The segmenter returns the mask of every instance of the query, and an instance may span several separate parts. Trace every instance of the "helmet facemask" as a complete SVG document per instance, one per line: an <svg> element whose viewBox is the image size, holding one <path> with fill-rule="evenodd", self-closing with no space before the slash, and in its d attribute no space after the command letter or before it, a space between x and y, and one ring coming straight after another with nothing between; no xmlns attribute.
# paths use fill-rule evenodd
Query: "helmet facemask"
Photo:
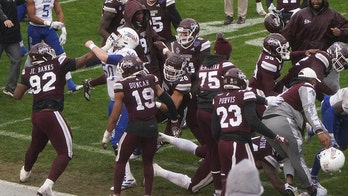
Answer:
<svg viewBox="0 0 348 196"><path fill-rule="evenodd" d="M187 49L189 47L190 47L197 37L197 34L195 37L193 34L195 30L197 27L195 26L193 30L182 28L184 27L178 27L177 30L178 35L177 40L180 45L184 48Z"/></svg>

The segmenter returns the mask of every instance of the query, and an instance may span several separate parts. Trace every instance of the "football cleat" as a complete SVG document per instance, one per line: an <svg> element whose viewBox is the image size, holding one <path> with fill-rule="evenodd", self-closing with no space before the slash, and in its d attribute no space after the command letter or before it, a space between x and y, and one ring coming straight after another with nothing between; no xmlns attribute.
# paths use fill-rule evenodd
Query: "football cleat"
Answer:
<svg viewBox="0 0 348 196"><path fill-rule="evenodd" d="M6 87L3 91L3 93L9 96L13 97L14 92L15 91L7 88Z"/></svg>
<svg viewBox="0 0 348 196"><path fill-rule="evenodd" d="M163 174L163 168L161 168L158 164L154 163L153 162L153 166L154 176L164 176L160 174Z"/></svg>
<svg viewBox="0 0 348 196"><path fill-rule="evenodd" d="M122 190L123 190L131 188L136 186L136 180L133 178L128 179L125 177L122 183L121 191Z"/></svg>
<svg viewBox="0 0 348 196"><path fill-rule="evenodd" d="M289 184L290 183L285 183L285 192L290 196L297 196L299 195L297 187L295 187Z"/></svg>
<svg viewBox="0 0 348 196"><path fill-rule="evenodd" d="M136 148L132 154L129 159L132 160L139 158L141 154L141 151L139 147L137 148Z"/></svg>
<svg viewBox="0 0 348 196"><path fill-rule="evenodd" d="M53 187L49 186L42 185L39 189L37 193L37 195L42 196L53 196L53 193L52 188Z"/></svg>
<svg viewBox="0 0 348 196"><path fill-rule="evenodd" d="M29 178L31 174L31 171L25 171L24 167L23 165L20 171L20 182L26 182Z"/></svg>
<svg viewBox="0 0 348 196"><path fill-rule="evenodd" d="M92 80L89 79L85 79L83 82L83 84L84 96L87 101L90 101L93 87L90 85L90 81Z"/></svg>

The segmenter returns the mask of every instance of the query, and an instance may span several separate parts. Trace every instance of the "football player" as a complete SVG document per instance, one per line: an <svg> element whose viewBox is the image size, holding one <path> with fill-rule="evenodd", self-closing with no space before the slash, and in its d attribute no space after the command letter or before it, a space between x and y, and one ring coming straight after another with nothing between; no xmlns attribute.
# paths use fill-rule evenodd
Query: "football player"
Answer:
<svg viewBox="0 0 348 196"><path fill-rule="evenodd" d="M321 111L322 121L328 131L330 135L331 141L331 145L343 151L347 149L348 145L348 134L347 130L348 124L348 88L347 87L338 90L334 95L330 96L325 96L321 106ZM315 186L321 186L318 179L318 175L321 167L320 162L318 156L322 150L321 148L315 157L311 171L312 180Z"/></svg>
<svg viewBox="0 0 348 196"><path fill-rule="evenodd" d="M252 152L254 157L255 165L258 169L263 169L265 174L274 187L281 193L284 194L285 192L284 187L284 183L281 179L278 174L279 164L280 158L271 147L266 140L264 136L258 136L252 138L252 146L253 144ZM212 182L212 175L209 171L206 176L205 170L198 169L202 176L200 181L195 181L193 177L191 178L184 174L174 172L163 168L156 163L154 163L154 176L158 176L164 178L173 183L189 191L194 193L199 191L203 188L208 185ZM190 140L182 138L178 138L164 134L165 133L159 133L158 142L167 142L175 146L184 151L195 155L199 157L205 157L205 154L201 154L206 150L202 150L203 146L199 146Z"/></svg>
<svg viewBox="0 0 348 196"><path fill-rule="evenodd" d="M138 34L141 45L140 43L135 49L139 57L143 62L147 62L146 67L148 71L152 74L156 75L158 79L162 82L162 71L161 67L159 63L160 63L163 57L158 55L162 55L154 44L157 41L165 41L163 37L159 36L153 28L151 22L151 18L150 11L143 4L138 1L128 1L125 5L124 20L125 18L125 26L134 29Z"/></svg>
<svg viewBox="0 0 348 196"><path fill-rule="evenodd" d="M58 0L48 1L43 1L27 0L27 12L29 19L28 31L29 49L34 45L43 41L53 48L58 56L66 56L65 52L62 46L66 43L67 36L67 32L66 28L64 24L64 16L63 11ZM66 78L68 85L68 92L73 92L79 90L84 86L81 85L77 85L73 82L72 77L70 72L67 72ZM30 66L30 60L28 57L24 66ZM56 14L57 21L52 20L54 19L52 14L54 9L54 11ZM60 36L59 37L56 31L61 30Z"/></svg>
<svg viewBox="0 0 348 196"><path fill-rule="evenodd" d="M198 132L198 127L196 117L197 104L198 82L198 78L197 74L199 67L203 61L206 56L210 55L210 41L204 38L199 37L199 33L200 29L199 23L195 20L191 18L186 18L181 21L177 30L177 39L168 46L170 52L182 55L187 64L186 68L191 78L191 88L190 92L191 96L187 103L187 110L185 120L187 125L198 140L203 145L203 141L201 137ZM166 47L163 51L165 51Z"/></svg>
<svg viewBox="0 0 348 196"><path fill-rule="evenodd" d="M296 77L300 70L306 67L309 67L313 69L318 77L319 80L323 80L324 81L315 86L317 94L317 98L322 101L323 97L323 93L327 95L333 95L339 88L339 72L343 70L348 68L348 47L344 43L340 42L336 42L330 46L327 51L318 50L312 53L308 56L299 60L295 59L292 59L293 65L288 71L288 73L280 80L278 82L276 86L277 92L282 92L284 86L289 89L292 80Z"/></svg>
<svg viewBox="0 0 348 196"><path fill-rule="evenodd" d="M289 48L289 44L285 38L281 34L277 33L271 33L266 36L263 42L263 49L258 58L254 71L253 75L250 79L248 84L252 91L258 95L264 97L272 98L272 96L277 96L281 91L276 91L276 85L277 81L280 77L283 66L284 61L291 59L299 59L303 58L317 50L298 51L290 53ZM265 105L261 104L257 104L257 111L260 118L265 109Z"/></svg>
<svg viewBox="0 0 348 196"><path fill-rule="evenodd" d="M180 132L180 128L177 117L177 111L173 102L169 95L162 89L156 76L152 74L148 74L144 73L143 63L138 57L130 56L124 56L118 65L118 69L122 75L123 80L116 82L114 86L114 96L115 102L108 122L107 131L110 134L115 127L115 125L118 120L124 103L127 109L129 116L129 120L128 125L120 141L118 155L116 158L116 162L114 176L114 195L120 195L122 182L124 177L126 163L136 147L140 146L142 153L142 160L144 168L144 176L145 180L144 185L145 188L144 195L151 195L153 179L153 159L157 146L157 138L158 134L157 121L155 117L156 110L157 110L155 102L156 97L165 103L168 108L171 124L171 128L172 132Z"/></svg>
<svg viewBox="0 0 348 196"><path fill-rule="evenodd" d="M117 29L123 25L125 21L124 20L124 4L128 1L126 0L106 0L103 4L102 11L102 15L101 19L99 23L98 33L102 36L103 40L101 45L104 46L108 37L113 33L117 33ZM93 88L99 85L103 85L106 84L106 79L107 79L105 74L103 74L98 77L91 80L92 79L85 79L83 82L84 96L87 101L89 101L91 97L91 93ZM85 66L89 67L101 63L99 59Z"/></svg>
<svg viewBox="0 0 348 196"><path fill-rule="evenodd" d="M222 79L225 73L231 68L236 67L233 63L228 60L230 58L232 51L232 46L229 41L225 38L222 33L218 33L216 37L216 41L214 47L214 54L206 57L201 64L197 74L198 77L199 91L197 99L197 107L196 118L198 122L198 129L200 137L202 137L205 145L207 146L207 153L202 163L208 162L210 166L209 167L213 176L213 180L216 194L220 193L222 188L220 174L220 166L217 145L216 140L213 138L211 128L213 106L212 105L213 100L216 95L222 92L223 88Z"/></svg>
<svg viewBox="0 0 348 196"><path fill-rule="evenodd" d="M50 141L57 154L54 160L49 174L43 185L38 189L38 195L45 195L49 196L53 195L52 188L54 184L64 171L73 155L71 130L62 114L64 103L64 98L65 74L69 71L73 71L84 66L91 58L93 61L93 53L88 53L81 57L73 59L66 56L56 56L55 52L51 47L44 43L39 43L31 47L28 55L33 66L23 68L21 80L14 93L14 99L20 100L30 87L33 95L32 130L32 140L26 153L24 165L21 169L20 174L20 182L26 182L29 178L33 167L40 153Z"/></svg>
<svg viewBox="0 0 348 196"><path fill-rule="evenodd" d="M330 138L325 127L320 120L317 113L315 104L316 94L314 89L317 82L320 82L314 70L308 67L306 67L300 71L295 81L293 81L292 86L280 95L285 101L276 107L267 107L263 115L262 122L275 133L283 136L289 141L288 145L285 145L274 142L273 139L267 138L267 140L276 151L283 159L288 158L291 163L289 167L284 163L284 172L286 176L290 175L293 177L295 172L299 179L302 187L305 187L310 195L315 195L323 193L326 193L326 190L315 187L312 182L310 177L309 170L306 166L303 149L302 132L301 128L306 121L313 127L313 129L322 145L324 149L328 148L330 144Z"/></svg>
<svg viewBox="0 0 348 196"><path fill-rule="evenodd" d="M254 130L264 135L278 143L287 143L286 138L274 133L261 122L257 116L256 111L256 95L250 90L246 90L247 86L247 79L245 74L238 68L231 68L224 73L222 83L223 93L216 95L213 100L213 109L211 121L212 132L214 137L218 143L217 148L221 166L221 174L222 190L221 195L225 195L227 175L232 167L243 159L250 159L254 164L254 160L249 143L251 142L251 130Z"/></svg>
<svg viewBox="0 0 348 196"><path fill-rule="evenodd" d="M162 88L169 94L170 94L173 101L178 111L180 125L183 120L185 109L187 105L187 100L190 99L191 79L189 75L186 70L187 63L184 59L182 55L178 54L173 54L167 58L164 64L163 73L164 79L162 84ZM160 102L156 102L156 106L162 111L158 113L157 116L158 121L161 122L167 119L167 109L165 105ZM164 132L168 135L172 135L177 134L176 137L180 137L181 133L171 133L169 127L170 129L170 124L167 120L167 125Z"/></svg>
<svg viewBox="0 0 348 196"><path fill-rule="evenodd" d="M176 30L179 25L182 19L175 5L175 0L137 0L140 2L150 11L151 21L152 19L152 25L153 29L157 32L157 34L164 38L166 43L169 43L175 40L175 37L172 32L172 29L171 24Z"/></svg>
<svg viewBox="0 0 348 196"><path fill-rule="evenodd" d="M139 43L139 38L136 32L132 29L128 27L122 27L117 30L117 36L112 33L109 37L106 43L103 47L103 49L96 49L92 50L101 61L104 74L107 79L107 89L110 100L108 106L108 117L111 114L114 103L114 91L113 87L116 82L122 79L120 75L117 70L117 65L121 59L125 56L138 56L134 50L134 49ZM110 140L114 151L117 157L118 145L119 141L125 130L128 123L128 114L127 109L123 106L120 117L115 126L115 128L112 132L111 137L104 137L102 143L103 141L103 148L106 149L108 143ZM136 185L136 181L131 172L130 167L128 161L127 163L124 181L123 181L122 185L122 189L130 188ZM92 41L90 41L85 45L94 47ZM108 47L110 40L113 44L109 50ZM105 132L106 135L109 135L108 132Z"/></svg>

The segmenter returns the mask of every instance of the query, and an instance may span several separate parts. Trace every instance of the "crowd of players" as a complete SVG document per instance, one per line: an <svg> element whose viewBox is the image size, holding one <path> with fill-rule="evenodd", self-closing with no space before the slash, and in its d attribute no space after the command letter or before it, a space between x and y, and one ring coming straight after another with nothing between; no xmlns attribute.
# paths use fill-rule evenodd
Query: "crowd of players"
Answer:
<svg viewBox="0 0 348 196"><path fill-rule="evenodd" d="M339 72L348 68L348 48L341 37L347 37L348 22L343 20L340 26L331 26L333 34L337 34L335 28L342 29L338 36L325 48L309 43L306 49L296 45L299 41L293 38L291 30L287 29L287 25L292 25L292 16L284 26L279 27L279 16L283 16L277 10L265 17L265 28L271 32L264 39L262 51L257 61L254 74L249 81L242 70L231 62L232 45L221 33L217 34L212 55L210 41L199 36L200 26L194 18L181 18L175 7L175 1L139 0L114 0L103 3L103 15L100 23L99 34L104 38L100 48L91 39L84 44L92 51L74 60L64 56L56 57L51 47L42 43L34 46L29 52L29 57L34 68L27 67L23 73L21 83L14 93L14 99L20 99L29 88L33 89L34 103L33 111L38 113L33 120L33 132L47 128L40 125L42 113L53 112L53 116L44 116L65 125L61 132L67 135L70 130L63 117L55 112L63 110L62 87L64 77L54 68L46 67L53 60L54 66L62 67L62 74L99 60L106 74L92 80L85 80L84 85L84 95L87 100L91 99L93 88L101 84L106 84L110 98L109 109L109 121L102 140L104 148L111 141L116 157L113 191L114 195L120 195L122 190L134 186L136 181L131 173L128 159L137 148L141 149L141 153L144 169L144 195L151 195L154 176L160 176L192 192L197 192L212 182L214 186L213 195L227 195L236 192L250 191L235 187L227 181L230 169L246 158L253 162L252 167L262 168L274 187L283 194L297 195L298 191L294 183L294 178L298 178L309 195L327 195L327 190L318 183L318 173L321 167L319 158L314 162L311 173L305 164L302 146L302 140L306 123L310 128L308 136L317 135L323 147L318 153L332 146L343 151L348 143L345 138L344 128L347 124L347 104L348 89L339 87ZM67 142L66 136L58 143L67 143L65 147L53 144L63 134L49 135L43 133L44 140L33 140L20 175L21 182L27 181L31 173L31 169L39 153L49 140L56 149L58 156L51 169L61 171L50 175L38 193L42 195L52 195L53 184L64 170L72 156L71 141ZM164 169L154 162L153 158L158 146L166 143L174 145L203 159L192 177ZM48 76L51 82L54 77L47 73L54 73L59 76L59 82L47 83L58 86L59 94L44 96L53 89L40 89L38 82L31 81L46 81ZM328 7L327 0L310 0L309 5L295 14L300 14L306 10L321 10ZM181 126L184 122L191 131L200 144L181 138ZM323 100L322 117L327 116L322 123L316 111L315 100ZM284 61L290 60L293 65L284 77L280 78ZM158 133L157 124L168 118L167 125L163 133ZM284 181L278 175L279 162L283 163ZM340 167L331 165L326 169L336 171ZM171 24L175 27L177 36L171 30ZM255 131L263 135L253 138ZM46 66L45 71L39 71L41 66Z"/></svg>

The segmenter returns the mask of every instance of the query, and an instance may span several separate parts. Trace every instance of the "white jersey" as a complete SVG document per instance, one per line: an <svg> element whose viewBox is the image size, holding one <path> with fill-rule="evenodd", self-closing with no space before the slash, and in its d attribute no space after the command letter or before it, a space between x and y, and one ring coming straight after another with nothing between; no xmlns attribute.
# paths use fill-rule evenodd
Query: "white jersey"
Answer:
<svg viewBox="0 0 348 196"><path fill-rule="evenodd" d="M339 89L335 94L330 97L330 105L332 106L336 104L337 103L342 101L343 116L348 114L348 87L345 88Z"/></svg>
<svg viewBox="0 0 348 196"><path fill-rule="evenodd" d="M54 4L55 0L34 0L35 8L35 15L45 21L53 21L52 13L54 6ZM40 25L30 22L30 24L38 26L42 26L44 25Z"/></svg>
<svg viewBox="0 0 348 196"><path fill-rule="evenodd" d="M111 100L114 101L114 89L113 87L116 82L121 80L122 79L121 72L120 74L117 70L117 65L115 64L110 64L102 63L102 66L103 70L107 77L107 86L108 94ZM137 56L137 54L135 50L128 48L122 47L124 48L122 48L118 50L110 49L108 52L109 55L116 54L116 55L129 56L127 55Z"/></svg>

